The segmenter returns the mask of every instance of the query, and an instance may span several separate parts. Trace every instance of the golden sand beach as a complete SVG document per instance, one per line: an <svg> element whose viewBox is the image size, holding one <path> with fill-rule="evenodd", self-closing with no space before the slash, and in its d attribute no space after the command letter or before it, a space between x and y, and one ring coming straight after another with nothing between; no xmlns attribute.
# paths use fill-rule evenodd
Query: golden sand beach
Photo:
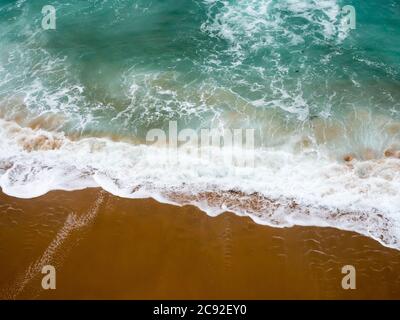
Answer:
<svg viewBox="0 0 400 320"><path fill-rule="evenodd" d="M226 213L214 218L191 206L179 207L158 203L152 199L134 200L118 198L98 189L89 189L81 191L67 192L56 191L35 199L23 200L0 194L0 294L2 299L385 299L400 299L400 252L383 246L376 241L354 233L330 228L307 227L273 228L255 224L251 219ZM43 276L41 272L43 265L53 265L56 269L56 290L43 290L41 286ZM344 290L340 284L344 275L340 272L345 265L353 265L356 269L356 290Z"/></svg>

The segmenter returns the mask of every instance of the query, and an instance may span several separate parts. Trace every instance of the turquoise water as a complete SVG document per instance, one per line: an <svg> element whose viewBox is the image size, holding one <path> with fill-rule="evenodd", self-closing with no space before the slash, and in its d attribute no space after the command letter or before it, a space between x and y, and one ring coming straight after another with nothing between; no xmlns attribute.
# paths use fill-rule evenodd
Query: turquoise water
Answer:
<svg viewBox="0 0 400 320"><path fill-rule="evenodd" d="M211 120L227 123L233 113L246 113L239 126L261 127L272 109L282 121L292 126L302 126L314 118L335 119L347 114L354 108L381 113L391 118L398 118L399 111L400 39L400 2L393 0L383 3L379 1L259 1L201 1L181 0L159 1L100 1L52 1L57 11L56 30L41 30L42 10L47 1L1 1L0 11L1 31L1 68L0 100L6 100L18 96L23 97L27 108L34 113L52 112L65 115L68 120L67 130L111 132L126 135L143 135L143 129L165 126L167 120L176 120L188 127L209 127ZM340 8L349 4L357 8L356 30L346 30L341 24L344 17Z"/></svg>
<svg viewBox="0 0 400 320"><path fill-rule="evenodd" d="M56 11L56 30L42 29L42 9L49 1L0 1L0 182L3 192L25 198L38 196L54 189L69 190L97 186L124 197L153 197L161 201L196 204L212 215L226 210L249 215L258 222L276 226L305 225L327 225L356 231L370 236L391 247L400 247L400 60L400 0L240 0L90 0L50 1ZM148 130L156 128L168 129L170 121L177 121L179 129L224 128L252 128L256 131L255 170L216 163L220 153L207 163L189 157L173 168L166 166L162 151L145 148L143 144ZM211 203L194 195L211 190L215 192L237 190L247 195L260 194L281 204L272 208L267 200L256 210L234 202ZM342 7L352 5L356 12L356 29L348 29ZM179 201L165 190L192 196Z"/></svg>

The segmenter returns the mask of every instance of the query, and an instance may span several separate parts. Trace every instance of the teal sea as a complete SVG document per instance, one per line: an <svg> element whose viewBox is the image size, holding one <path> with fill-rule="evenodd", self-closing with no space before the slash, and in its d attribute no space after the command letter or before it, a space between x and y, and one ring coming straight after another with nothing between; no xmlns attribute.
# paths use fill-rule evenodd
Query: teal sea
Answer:
<svg viewBox="0 0 400 320"><path fill-rule="evenodd" d="M98 186L116 195L131 198L151 197L164 202L196 205L212 216L227 211L249 216L259 223L275 226L310 225L331 226L365 234L388 246L400 249L400 0L68 0L22 0L12 1L0 0L0 185L3 192L17 197L32 198L55 189L72 190ZM209 160L184 154L178 163L167 163L166 148L146 145L146 134L152 129L168 130L171 121L176 121L179 129L253 129L255 133L254 167L244 167L219 161L226 151L222 148ZM47 4L55 8L55 29L44 29L42 8ZM349 28L345 5L355 8L355 28Z"/></svg>

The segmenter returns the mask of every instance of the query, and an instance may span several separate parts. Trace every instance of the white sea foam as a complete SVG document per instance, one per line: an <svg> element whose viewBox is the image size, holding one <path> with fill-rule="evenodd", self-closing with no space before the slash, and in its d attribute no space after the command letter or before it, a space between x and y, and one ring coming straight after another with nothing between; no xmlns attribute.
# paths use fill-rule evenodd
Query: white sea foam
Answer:
<svg viewBox="0 0 400 320"><path fill-rule="evenodd" d="M227 48L221 47L215 56L222 56L222 52L228 55L231 59L215 59L213 55L205 63L212 70L218 70L222 73L233 74L245 73L253 77L255 84L245 83L248 87L252 86L255 99L252 104L259 107L279 108L303 121L311 115L315 107L310 99L310 90L315 89L308 84L315 81L315 71L313 67L315 62L310 54L304 52L313 46L336 47L348 37L350 31L346 27L339 2L335 0L288 0L282 1L270 0L266 1L252 0L235 1L215 0L203 0L207 7L207 20L202 24L201 29L206 35L223 40L227 44ZM265 65L264 69L257 67L248 71L249 61L260 61ZM330 102L326 105L318 104L320 115L329 114L330 108ZM290 54L298 57L295 63L288 63L285 50L290 50ZM332 68L323 61L329 57L330 52L322 61L325 65L325 69ZM325 82L328 77L323 77L324 71L321 71L321 81Z"/></svg>
<svg viewBox="0 0 400 320"><path fill-rule="evenodd" d="M141 198L152 197L160 201L181 205L191 203L214 216L227 210L242 215L247 215L259 223L280 227L299 225L329 226L355 231L374 238L387 246L400 249L400 160L396 158L383 158L365 161L339 162L329 157L321 150L306 149L300 153L270 148L260 148L255 151L256 158L254 167L239 167L222 161L227 150L215 148L212 159L198 158L186 153L179 153L179 162L171 164L168 160L166 148L117 142L101 138L84 138L74 141L60 134L20 127L15 123L0 120L0 186L7 195L24 198L38 197L51 190L73 190L91 187L100 187L116 195L129 198Z"/></svg>
<svg viewBox="0 0 400 320"><path fill-rule="evenodd" d="M203 31L229 41L232 50L237 52L239 56L243 54L242 49L258 50L262 47L281 47L285 45L294 45L305 42L305 36L311 36L311 41L319 41L318 34L327 40L335 40L341 41L347 36L347 31L341 21L341 8L336 0L294 0L280 1L270 0L266 1L252 0L233 1L217 0L203 0L209 6L208 19L202 26ZM307 22L304 26L294 25L291 22L293 18L300 18Z"/></svg>

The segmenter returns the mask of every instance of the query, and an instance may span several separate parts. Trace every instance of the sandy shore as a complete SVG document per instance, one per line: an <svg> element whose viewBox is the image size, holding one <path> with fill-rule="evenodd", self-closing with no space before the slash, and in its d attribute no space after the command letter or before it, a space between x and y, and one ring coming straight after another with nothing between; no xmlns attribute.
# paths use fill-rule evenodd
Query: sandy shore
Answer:
<svg viewBox="0 0 400 320"><path fill-rule="evenodd" d="M227 213L213 219L192 206L178 207L158 203L153 200L131 200L119 198L97 189L73 192L52 192L38 199L22 200L0 194L0 294L3 299L129 299L282 299L331 299L380 298L400 299L400 252L384 247L375 241L354 233L328 228L297 227L284 229L278 229L257 225L248 218L240 217ZM41 287L41 267L47 264L55 265L57 273L57 289L44 291ZM357 273L357 290L343 290L341 286L342 275L341 268L345 265L355 265Z"/></svg>

